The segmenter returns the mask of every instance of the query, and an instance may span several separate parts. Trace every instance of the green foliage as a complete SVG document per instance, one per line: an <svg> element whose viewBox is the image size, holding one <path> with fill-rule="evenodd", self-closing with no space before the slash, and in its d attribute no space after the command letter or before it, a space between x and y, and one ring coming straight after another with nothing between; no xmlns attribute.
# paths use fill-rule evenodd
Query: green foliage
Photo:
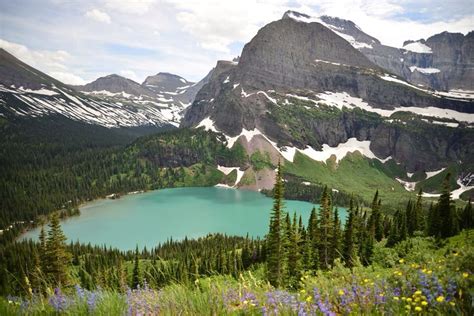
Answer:
<svg viewBox="0 0 474 316"><path fill-rule="evenodd" d="M274 169L274 167L271 161L269 153L267 152L262 153L261 151L255 151L250 157L250 162L256 171L263 170L261 169L269 168Z"/></svg>

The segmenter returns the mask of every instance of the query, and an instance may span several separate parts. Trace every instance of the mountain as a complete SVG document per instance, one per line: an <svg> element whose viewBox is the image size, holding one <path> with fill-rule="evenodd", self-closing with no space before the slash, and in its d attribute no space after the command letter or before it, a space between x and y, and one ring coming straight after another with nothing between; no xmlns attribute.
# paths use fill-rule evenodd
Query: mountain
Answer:
<svg viewBox="0 0 474 316"><path fill-rule="evenodd" d="M411 40L405 41L402 49L384 45L378 40L365 33L352 21L326 16L322 16L318 20L339 35L349 41L353 46L364 54L373 63L417 85L445 91L452 90L449 96L473 98L474 84L474 32L472 31L467 34L445 32L431 36L426 40L422 39L415 41ZM288 15L296 14L289 11Z"/></svg>
<svg viewBox="0 0 474 316"><path fill-rule="evenodd" d="M159 73L156 75L147 77L145 81L141 84L127 78L114 74L99 78L94 81L83 86L72 86L75 90L87 95L102 99L107 102L111 102L117 104L126 104L140 108L144 106L149 106L154 111L159 111L162 115L164 120L171 125L178 126L186 108L192 103L196 94L199 90L206 82L206 77L197 83L189 82L185 79L179 76L168 73Z"/></svg>
<svg viewBox="0 0 474 316"><path fill-rule="evenodd" d="M115 74L114 74L99 78L96 80L83 86L74 86L75 89L84 92L94 94L102 94L107 95L116 94L120 94L125 97L131 95L136 97L145 96L153 96L152 91L143 87L138 83L134 81Z"/></svg>
<svg viewBox="0 0 474 316"><path fill-rule="evenodd" d="M461 193L473 188L472 177L474 154L474 112L473 101L464 98L446 97L438 93L412 84L367 57L360 48L379 45L379 41L364 34L351 22L352 31L344 34L339 31L346 26L339 20L326 17L314 19L304 14L286 12L282 19L264 26L244 48L238 62L219 61L208 82L198 93L194 102L187 110L181 126L210 129L223 134L230 148L238 141L254 159L263 157L272 167L280 159L284 161L288 176L297 177L303 183L327 184L336 189L349 191L357 187L364 187L368 198L376 181L380 190L391 195L406 193L421 186L433 176L438 180L449 171L455 173L454 188L464 188ZM240 186L255 189L270 189L273 185L273 167L260 169L254 164L245 170ZM351 173L352 181L344 180L344 169ZM431 186L428 191L434 194L440 188Z"/></svg>
<svg viewBox="0 0 474 316"><path fill-rule="evenodd" d="M0 49L0 105L0 116L28 116L35 117L58 114L77 121L98 125L110 128L153 126L157 127L178 126L184 110L192 101L198 89L205 83L205 79L195 84L186 81L172 91L161 94L149 88L145 84L141 85L129 79L114 74L100 78L83 86L69 86L24 63L3 49Z"/></svg>

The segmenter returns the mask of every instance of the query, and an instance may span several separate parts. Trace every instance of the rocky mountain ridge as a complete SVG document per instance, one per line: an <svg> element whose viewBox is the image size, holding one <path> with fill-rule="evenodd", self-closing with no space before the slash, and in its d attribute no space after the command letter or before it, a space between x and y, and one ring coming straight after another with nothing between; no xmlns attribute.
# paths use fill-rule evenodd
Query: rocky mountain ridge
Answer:
<svg viewBox="0 0 474 316"><path fill-rule="evenodd" d="M378 65L361 51L362 47L378 45L378 41L361 33L342 36L326 25L330 22L334 24L332 28L342 28L338 20L325 17L316 21L304 14L285 13L282 19L265 25L250 42L246 44L238 62L218 62L209 83L202 88L193 104L187 111L181 126L209 129L224 134L229 148L239 141L246 149L250 156L258 152L267 152L274 165L280 159L291 165L303 155L316 162L325 163L334 154L338 161L348 154L358 151L368 158L380 161L383 165L395 163L408 173L437 171L455 162L463 172L468 172L474 160L474 111L473 102L469 98L452 96L446 97L432 90L412 84ZM253 170L256 179L264 179L263 171Z"/></svg>

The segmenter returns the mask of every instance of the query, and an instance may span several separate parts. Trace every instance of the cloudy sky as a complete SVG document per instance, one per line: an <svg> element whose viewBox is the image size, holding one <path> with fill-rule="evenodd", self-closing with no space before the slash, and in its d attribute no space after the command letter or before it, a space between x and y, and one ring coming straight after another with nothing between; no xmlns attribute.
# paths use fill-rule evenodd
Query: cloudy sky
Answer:
<svg viewBox="0 0 474 316"><path fill-rule="evenodd" d="M0 2L0 46L29 64L66 83L83 84L104 75L116 73L142 83L146 76L162 72L171 72L182 76L189 80L199 80L213 67L218 59L230 59L239 55L244 44L250 40L263 25L280 18L286 10L291 9L314 16L326 14L352 20L366 32L388 45L400 47L404 40L425 38L445 30L466 33L474 28L474 5L472 0L317 0L313 1L307 0L147 0L16 0Z"/></svg>

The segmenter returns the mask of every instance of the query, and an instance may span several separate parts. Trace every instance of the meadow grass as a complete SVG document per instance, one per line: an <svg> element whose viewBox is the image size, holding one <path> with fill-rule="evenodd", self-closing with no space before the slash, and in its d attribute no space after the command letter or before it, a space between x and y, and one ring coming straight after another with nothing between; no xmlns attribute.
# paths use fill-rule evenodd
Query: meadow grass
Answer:
<svg viewBox="0 0 474 316"><path fill-rule="evenodd" d="M303 274L297 287L292 289L275 289L265 281L265 267L261 265L241 275L238 279L220 275L196 279L190 285L172 284L159 289L150 289L146 283L140 288L123 293L98 289L89 291L77 286L52 290L45 296L32 295L28 297L9 297L0 300L0 315L7 315L361 315L472 315L474 291L474 231L470 230L444 241L426 237L411 238L398 244L393 248L386 248L383 241L374 246L374 263L367 267L357 264L352 270L337 262L330 271L307 272Z"/></svg>

